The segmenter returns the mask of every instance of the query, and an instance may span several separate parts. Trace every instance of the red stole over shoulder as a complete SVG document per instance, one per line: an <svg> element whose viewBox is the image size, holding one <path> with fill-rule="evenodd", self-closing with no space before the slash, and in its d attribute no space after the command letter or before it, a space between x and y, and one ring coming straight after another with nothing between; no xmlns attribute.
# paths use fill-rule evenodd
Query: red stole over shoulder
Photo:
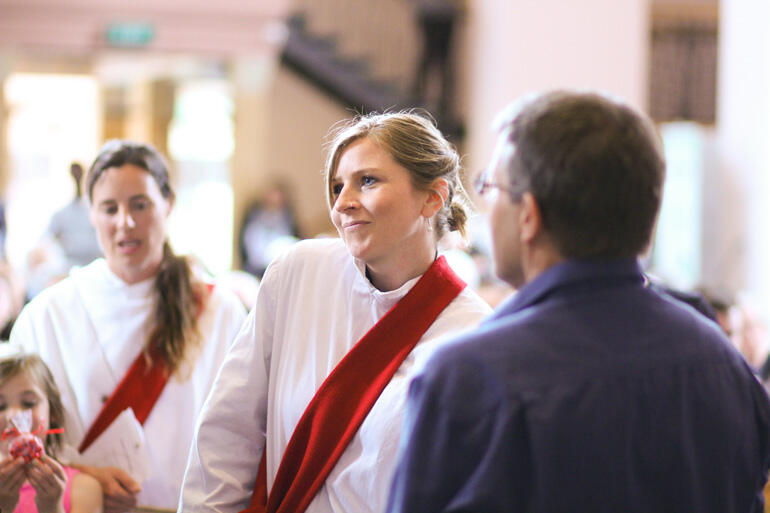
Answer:
<svg viewBox="0 0 770 513"><path fill-rule="evenodd" d="M163 390L169 377L168 367L165 361L161 358L158 349L154 346L150 350L150 357L153 365L148 369L148 363L143 351L140 353L112 394L103 405L99 413L87 432L78 449L80 453L84 452L115 419L126 408L131 407L139 423L143 425Z"/></svg>
<svg viewBox="0 0 770 513"><path fill-rule="evenodd" d="M157 347L153 344L149 351L149 362L143 351L138 355L119 384L103 405L100 411L88 430L78 449L80 453L84 452L98 437L126 408L131 407L139 423L143 425L149 416L154 406L165 387L170 374L167 363L161 356ZM209 295L214 288L213 284L206 284ZM202 311L205 303L200 301L198 316Z"/></svg>
<svg viewBox="0 0 770 513"><path fill-rule="evenodd" d="M439 257L406 295L371 328L342 359L318 389L299 421L285 450L268 498L264 449L250 506L241 513L301 513L307 508L337 462L383 390L402 363L436 318L463 289L466 285L450 268L444 257Z"/></svg>

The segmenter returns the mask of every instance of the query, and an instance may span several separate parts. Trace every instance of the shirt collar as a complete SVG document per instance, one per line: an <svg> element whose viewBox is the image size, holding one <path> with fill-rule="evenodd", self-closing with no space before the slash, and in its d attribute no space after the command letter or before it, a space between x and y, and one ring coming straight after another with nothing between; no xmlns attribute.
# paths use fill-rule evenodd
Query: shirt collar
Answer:
<svg viewBox="0 0 770 513"><path fill-rule="evenodd" d="M634 258L608 260L569 260L551 267L526 284L512 297L500 305L489 319L491 320L506 316L538 303L542 301L555 290L580 283L592 282L602 285L618 282L636 283L640 285L644 284L644 278L639 262Z"/></svg>
<svg viewBox="0 0 770 513"><path fill-rule="evenodd" d="M139 282L130 285L124 281L113 272L104 258L100 258L83 268L76 268L71 271L71 275L79 286L85 290L95 291L94 293L103 297L111 297L111 294L117 293L123 297L144 298L152 295L152 290L155 284L155 275ZM94 271L99 277L99 279L95 279Z"/></svg>
<svg viewBox="0 0 770 513"><path fill-rule="evenodd" d="M390 291L380 291L371 283L366 275L366 264L361 260L352 257L358 275L355 281L355 286L358 291L373 298L379 304L385 305L389 308L397 302L408 293L411 288L415 285L422 275L416 277L409 280L398 288Z"/></svg>

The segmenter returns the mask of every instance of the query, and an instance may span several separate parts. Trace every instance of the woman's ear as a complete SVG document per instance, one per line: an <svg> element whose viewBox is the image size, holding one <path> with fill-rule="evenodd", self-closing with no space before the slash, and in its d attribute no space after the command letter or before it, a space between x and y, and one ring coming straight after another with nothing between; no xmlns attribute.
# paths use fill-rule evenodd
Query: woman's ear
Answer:
<svg viewBox="0 0 770 513"><path fill-rule="evenodd" d="M422 215L427 218L429 218L436 214L444 205L446 203L449 193L449 186L447 180L443 178L438 178L433 182L428 190L428 195L422 211Z"/></svg>
<svg viewBox="0 0 770 513"><path fill-rule="evenodd" d="M169 196L166 200L168 204L168 210L166 214L166 217L168 217L173 209L175 202L175 195L172 191Z"/></svg>

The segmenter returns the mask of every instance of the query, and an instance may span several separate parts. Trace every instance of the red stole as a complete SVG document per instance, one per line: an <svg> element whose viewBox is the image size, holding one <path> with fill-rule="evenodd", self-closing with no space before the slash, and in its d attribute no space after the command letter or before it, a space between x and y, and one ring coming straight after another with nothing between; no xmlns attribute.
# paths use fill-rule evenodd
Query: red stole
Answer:
<svg viewBox="0 0 770 513"><path fill-rule="evenodd" d="M167 363L160 357L157 347L153 346L150 350L150 358L153 363L151 367L147 369L147 359L143 352L140 353L112 394L103 405L99 413L87 432L79 447L79 452L84 452L91 444L115 419L122 412L128 407L132 407L139 423L143 425L163 390L167 382L169 374Z"/></svg>
<svg viewBox="0 0 770 513"><path fill-rule="evenodd" d="M241 513L301 513L306 509L324 482L383 390L402 363L435 319L462 290L466 285L450 268L444 257L439 257L406 295L372 327L341 360L319 388L297 424L280 463L273 486L268 497L266 476L265 447L250 506Z"/></svg>
<svg viewBox="0 0 770 513"><path fill-rule="evenodd" d="M122 412L128 407L132 408L137 419L142 426L145 422L167 383L170 374L168 366L155 345L149 349L149 355L152 365L148 369L148 360L142 351L136 358L121 381L111 395L103 405L99 413L88 430L78 449L80 453L84 452L115 419ZM199 304L199 315L202 311L204 303L202 300ZM213 290L213 284L207 284L208 292Z"/></svg>

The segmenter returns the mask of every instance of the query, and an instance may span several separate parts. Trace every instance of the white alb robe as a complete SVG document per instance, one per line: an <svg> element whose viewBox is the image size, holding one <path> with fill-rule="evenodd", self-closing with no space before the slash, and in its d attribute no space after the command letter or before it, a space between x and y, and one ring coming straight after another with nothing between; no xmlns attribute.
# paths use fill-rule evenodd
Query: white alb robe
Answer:
<svg viewBox="0 0 770 513"><path fill-rule="evenodd" d="M153 278L129 285L112 273L104 259L99 259L85 267L74 269L67 279L43 291L24 308L15 324L10 338L28 351L38 353L50 368L59 387L66 412L64 439L67 444L77 448L100 410L104 401L114 390L142 349L151 329L154 290ZM198 328L202 338L202 347L189 379L182 381L171 377L143 427L152 466L152 476L143 483L138 499L140 505L176 509L186 461L197 417L227 350L245 319L244 308L232 293L215 287L198 320Z"/></svg>
<svg viewBox="0 0 770 513"><path fill-rule="evenodd" d="M203 408L183 486L181 512L236 512L246 507L251 497L263 448L267 447L267 485L271 487L285 448L301 415L322 382L351 348L420 278L414 278L395 291L380 292L365 277L363 264L353 259L339 238L301 241L268 268L261 285L256 305L229 352L209 398ZM388 384L308 509L309 513L355 513L380 512L384 510L394 467L408 385L417 365L443 341L478 324L492 309L467 287L437 318Z"/></svg>

